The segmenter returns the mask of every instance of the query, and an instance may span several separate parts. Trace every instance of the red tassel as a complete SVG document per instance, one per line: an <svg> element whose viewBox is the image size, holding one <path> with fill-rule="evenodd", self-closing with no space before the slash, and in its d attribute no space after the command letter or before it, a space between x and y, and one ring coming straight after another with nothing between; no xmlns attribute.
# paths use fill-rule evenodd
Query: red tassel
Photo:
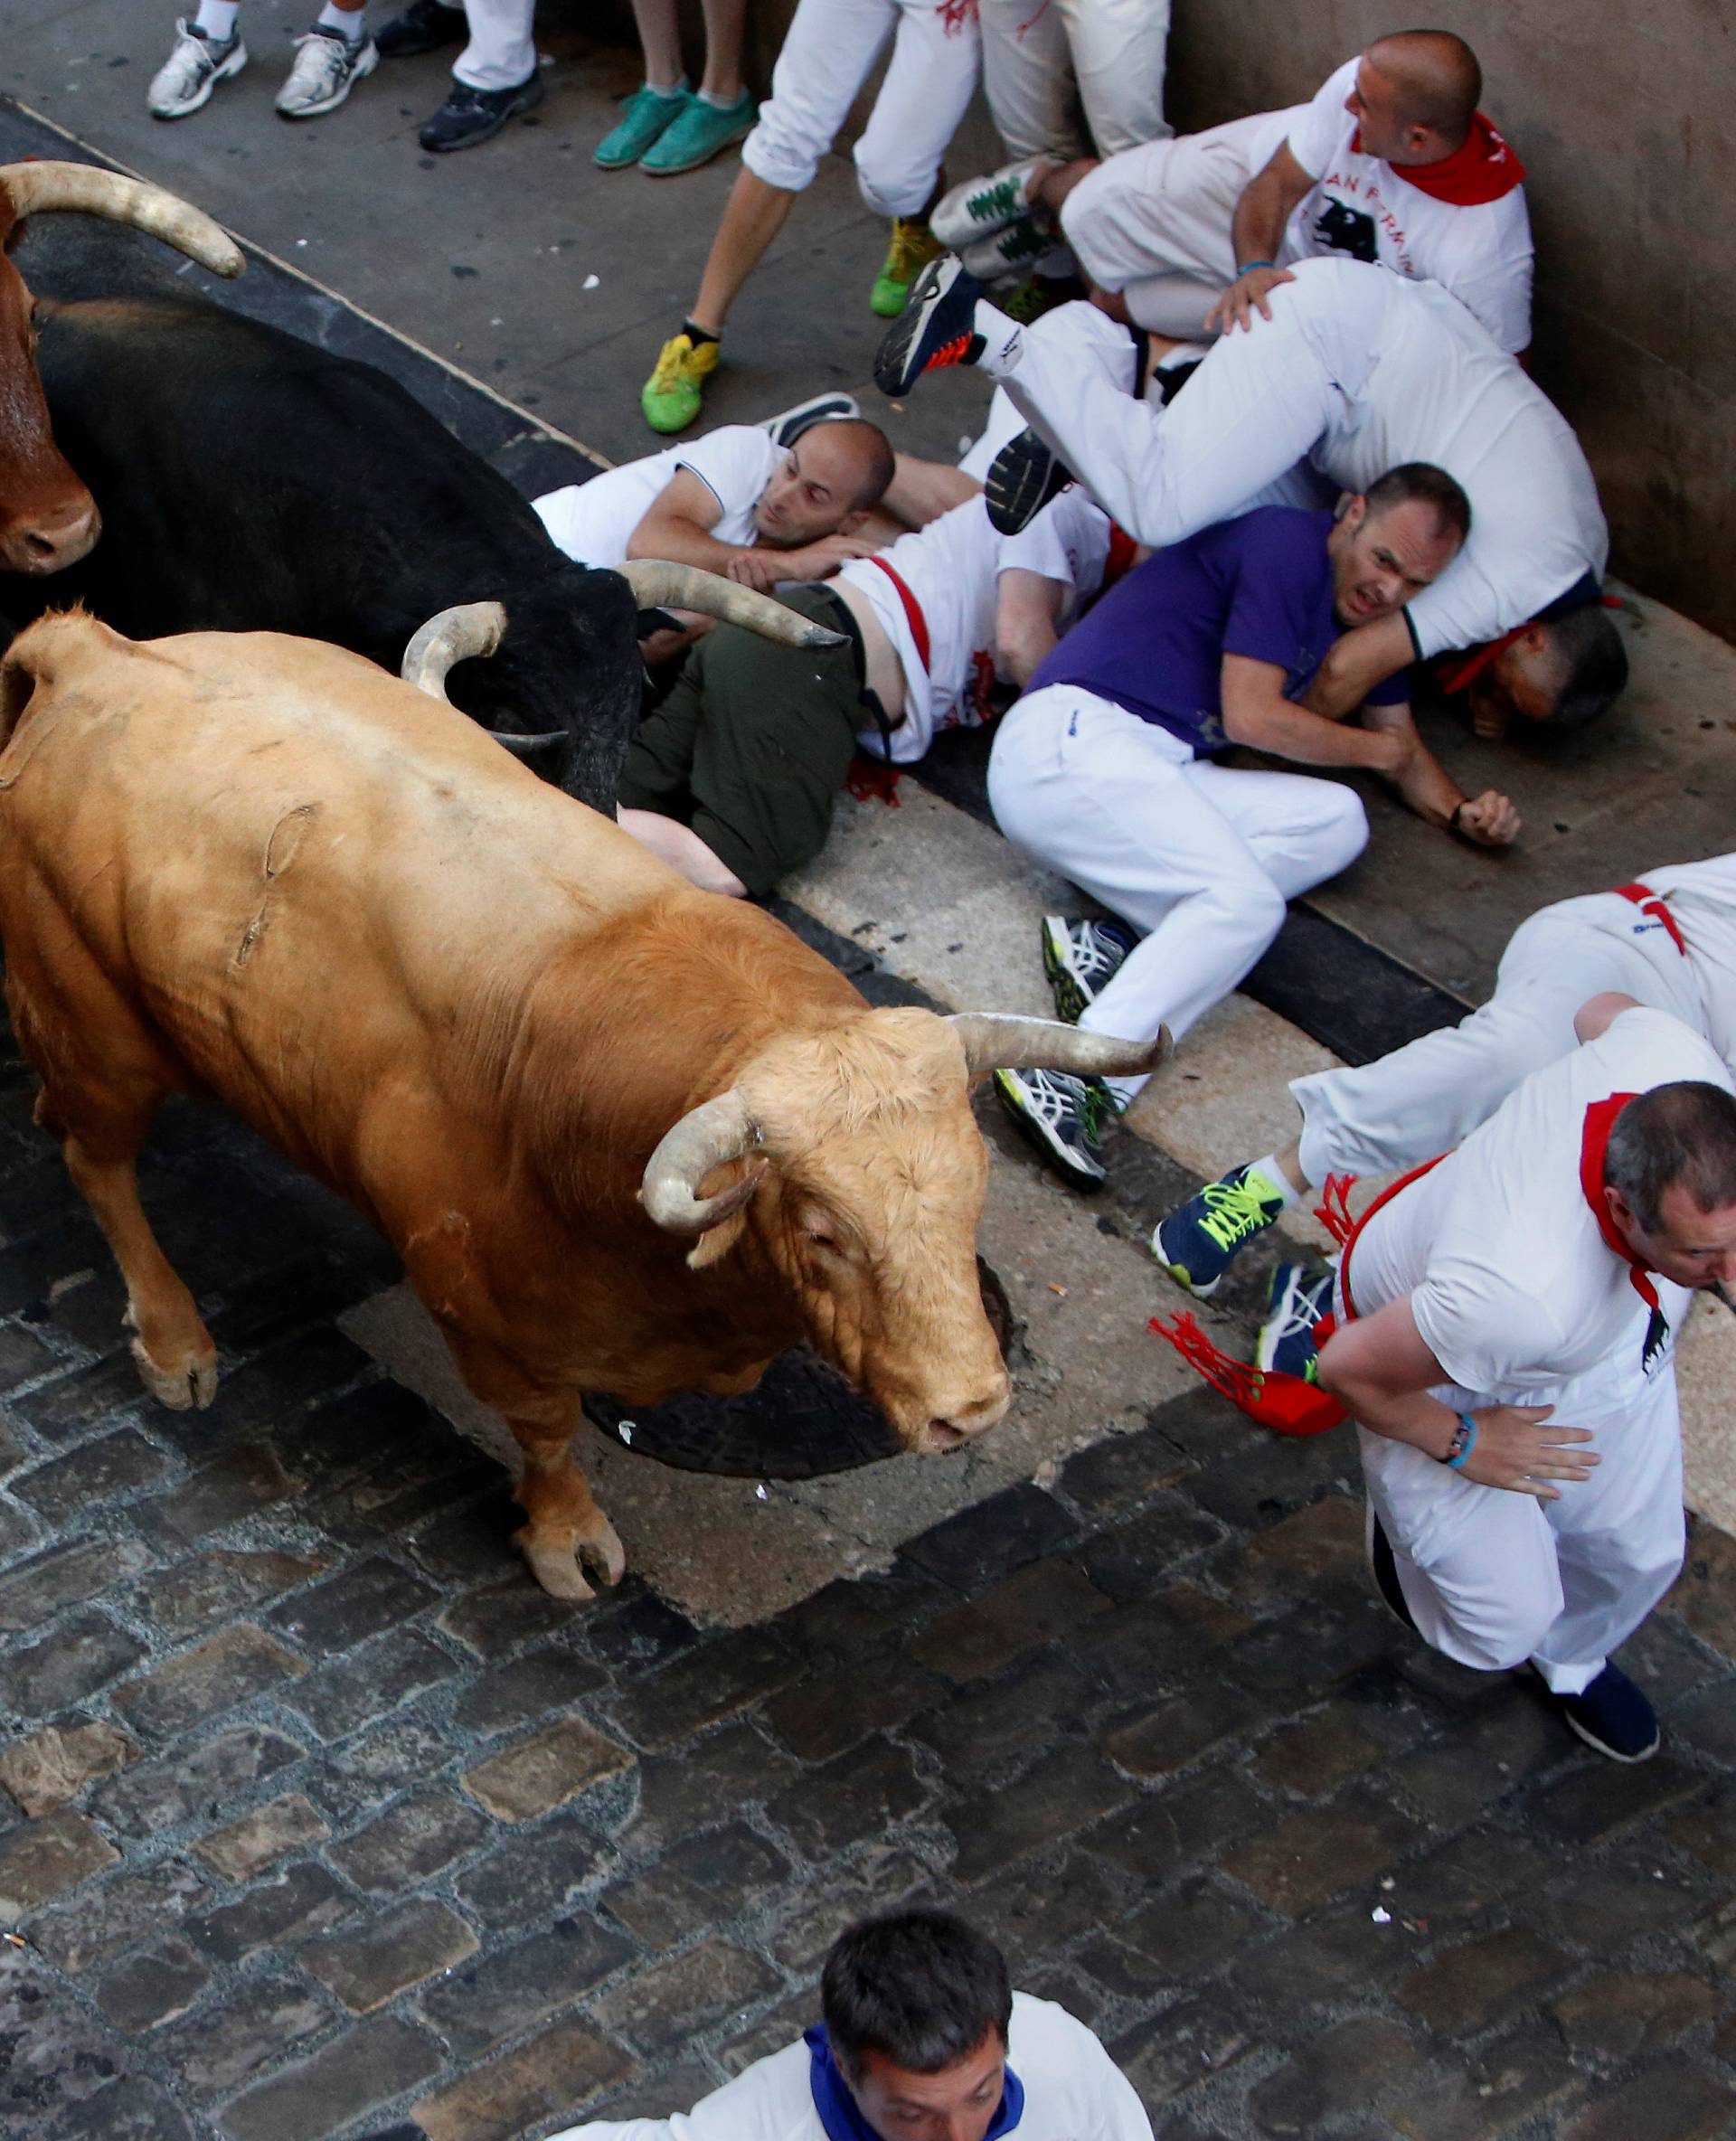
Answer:
<svg viewBox="0 0 1736 2141"><path fill-rule="evenodd" d="M1299 1377L1257 1368L1223 1353L1209 1338L1191 1312L1178 1314L1167 1324L1154 1316L1148 1328L1172 1344L1202 1378L1256 1422L1281 1434L1298 1437L1324 1432L1344 1422L1346 1415L1335 1398Z"/></svg>
<svg viewBox="0 0 1736 2141"><path fill-rule="evenodd" d="M890 762L858 753L852 760L846 777L847 792L857 801L879 800L898 808L901 803L896 790L901 770Z"/></svg>
<svg viewBox="0 0 1736 2141"><path fill-rule="evenodd" d="M1325 1227L1339 1249L1346 1246L1357 1223L1350 1212L1348 1197L1358 1178L1353 1175L1328 1175L1323 1188L1321 1204L1316 1208L1315 1216Z"/></svg>

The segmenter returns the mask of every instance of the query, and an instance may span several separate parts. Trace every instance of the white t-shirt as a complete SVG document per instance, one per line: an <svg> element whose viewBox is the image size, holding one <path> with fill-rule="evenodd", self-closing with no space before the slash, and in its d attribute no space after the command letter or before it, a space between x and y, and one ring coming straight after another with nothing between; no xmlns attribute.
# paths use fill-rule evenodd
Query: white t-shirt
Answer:
<svg viewBox="0 0 1736 2141"><path fill-rule="evenodd" d="M1298 269L1301 275L1357 277L1360 311L1373 298L1381 316L1371 346L1355 354L1361 376L1308 457L1337 486L1363 491L1384 471L1407 461L1429 461L1447 469L1467 491L1474 514L1469 540L1448 571L1407 606L1420 658L1479 644L1533 618L1589 572L1600 579L1608 558L1608 531L1592 475L1574 430L1549 400L1454 297L1433 282L1410 282L1324 261Z"/></svg>
<svg viewBox="0 0 1736 2141"><path fill-rule="evenodd" d="M1317 183L1292 212L1277 264L1335 254L1383 266L1408 278L1434 280L1447 288L1477 316L1500 348L1514 355L1530 344L1533 244L1523 184L1491 202L1458 205L1432 197L1382 159L1351 149L1359 124L1344 106L1356 80L1361 56L1340 66L1308 104L1291 115L1288 144L1295 159Z"/></svg>
<svg viewBox="0 0 1736 2141"><path fill-rule="evenodd" d="M1729 1069L1703 1037L1667 1014L1643 1007L1623 1014L1598 1038L1530 1077L1455 1152L1388 1203L1357 1236L1349 1258L1354 1310L1363 1317L1408 1292L1419 1333L1454 1384L1500 1402L1549 1405L1563 1384L1595 1370L1622 1378L1658 1373L1669 1360L1692 1293L1659 1277L1652 1280L1670 1335L1648 1362L1643 1357L1652 1313L1633 1284L1631 1265L1606 1244L1580 1179L1587 1108L1618 1092L1638 1093L1677 1080L1702 1080L1735 1091Z"/></svg>
<svg viewBox="0 0 1736 2141"><path fill-rule="evenodd" d="M1008 2042L1008 2062L1024 2088L1024 2109L1015 2132L1016 2141L1152 2141L1152 2128L1137 2096L1091 2031L1053 2003L1015 1992ZM810 2054L801 2041L752 2066L685 2114L619 2122L597 2121L567 2129L550 2141L827 2141L809 2093Z"/></svg>
<svg viewBox="0 0 1736 2141"><path fill-rule="evenodd" d="M627 544L640 522L677 471L688 468L712 492L722 515L709 532L720 542L746 547L756 542L754 507L786 453L760 425L723 426L692 443L607 470L583 484L561 487L532 502L554 543L569 556L593 567L617 569L627 561Z"/></svg>
<svg viewBox="0 0 1736 2141"><path fill-rule="evenodd" d="M1668 865L1640 872L1639 880L1664 899L1687 947L1687 962L1699 985L1709 1040L1728 1065L1736 1066L1736 853L1690 864ZM1632 921L1643 924L1646 918L1632 910Z"/></svg>
<svg viewBox="0 0 1736 2141"><path fill-rule="evenodd" d="M896 649L907 682L903 719L892 731L892 759L907 764L922 757L939 729L979 725L991 711L987 692L997 680L995 619L998 575L1010 568L1022 569L1059 582L1071 590L1057 626L1063 630L1080 602L1099 586L1108 560L1112 523L1078 486L1070 486L1016 536L997 535L980 496L965 502L880 553L918 605L927 627L929 659L925 665L898 586L881 565L870 560L852 561L837 575L862 591ZM860 738L863 750L884 756L882 736L870 730Z"/></svg>

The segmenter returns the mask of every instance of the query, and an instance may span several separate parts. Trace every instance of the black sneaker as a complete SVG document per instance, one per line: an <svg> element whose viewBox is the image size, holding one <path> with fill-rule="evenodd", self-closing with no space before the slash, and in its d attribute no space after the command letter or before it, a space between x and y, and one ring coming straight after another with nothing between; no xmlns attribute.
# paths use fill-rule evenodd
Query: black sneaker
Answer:
<svg viewBox="0 0 1736 2141"><path fill-rule="evenodd" d="M1580 1693L1565 1695L1549 1691L1569 1728L1596 1751L1614 1760L1630 1764L1646 1760L1656 1752L1662 1735L1651 1703L1631 1680L1612 1665L1609 1665Z"/></svg>
<svg viewBox="0 0 1736 2141"><path fill-rule="evenodd" d="M467 40L467 17L462 5L448 5L446 0L411 0L411 5L376 33L373 42L382 57L410 57Z"/></svg>
<svg viewBox="0 0 1736 2141"><path fill-rule="evenodd" d="M985 481L985 496L989 521L998 533L1010 536L1019 533L1074 477L1033 429L1019 432L1002 448L991 464Z"/></svg>
<svg viewBox="0 0 1736 2141"><path fill-rule="evenodd" d="M1073 1023L1118 972L1137 945L1137 938L1126 925L1110 919L1071 920L1052 915L1043 917L1041 934L1043 966L1052 986L1058 1017Z"/></svg>
<svg viewBox="0 0 1736 2141"><path fill-rule="evenodd" d="M1398 1619L1414 1634L1419 1630L1402 1591L1391 1543L1376 1514L1372 1501L1366 1504L1365 1525L1365 1549L1372 1573L1383 1601Z"/></svg>
<svg viewBox="0 0 1736 2141"><path fill-rule="evenodd" d="M542 101L546 93L539 74L534 72L522 84L497 91L479 90L456 81L447 101L420 129L419 139L424 149L438 153L460 150L486 142L500 131L512 118L533 108Z"/></svg>
<svg viewBox="0 0 1736 2141"><path fill-rule="evenodd" d="M1091 1190L1102 1184L1106 1173L1099 1142L1099 1129L1106 1115L1115 1112L1113 1101L1102 1081L1049 1070L995 1070L993 1080L996 1095L1017 1126L1046 1160L1077 1187Z"/></svg>
<svg viewBox="0 0 1736 2141"><path fill-rule="evenodd" d="M873 372L876 386L892 398L908 393L919 377L929 369L975 362L985 344L974 328L975 307L983 289L956 257L948 255L931 261L916 278L903 309L888 330L876 354Z"/></svg>

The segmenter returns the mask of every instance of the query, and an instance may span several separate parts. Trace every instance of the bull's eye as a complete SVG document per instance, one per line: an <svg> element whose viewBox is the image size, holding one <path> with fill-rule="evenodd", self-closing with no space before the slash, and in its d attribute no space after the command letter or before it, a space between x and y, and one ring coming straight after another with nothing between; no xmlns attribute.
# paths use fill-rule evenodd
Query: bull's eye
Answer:
<svg viewBox="0 0 1736 2141"><path fill-rule="evenodd" d="M838 1235L825 1220L810 1217L803 1221L804 1237L810 1245L828 1253L841 1254L843 1246Z"/></svg>

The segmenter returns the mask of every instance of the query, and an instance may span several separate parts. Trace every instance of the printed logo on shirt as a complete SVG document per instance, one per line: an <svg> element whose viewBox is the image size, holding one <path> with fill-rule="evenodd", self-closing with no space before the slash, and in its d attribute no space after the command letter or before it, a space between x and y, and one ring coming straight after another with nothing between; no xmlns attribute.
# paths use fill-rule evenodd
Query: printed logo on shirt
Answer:
<svg viewBox="0 0 1736 2141"><path fill-rule="evenodd" d="M1321 246L1367 264L1378 264L1378 247L1374 219L1328 195L1314 226L1314 236Z"/></svg>
<svg viewBox="0 0 1736 2141"><path fill-rule="evenodd" d="M1669 1354L1670 1328L1660 1307L1652 1307L1642 1351L1642 1374L1648 1378Z"/></svg>

